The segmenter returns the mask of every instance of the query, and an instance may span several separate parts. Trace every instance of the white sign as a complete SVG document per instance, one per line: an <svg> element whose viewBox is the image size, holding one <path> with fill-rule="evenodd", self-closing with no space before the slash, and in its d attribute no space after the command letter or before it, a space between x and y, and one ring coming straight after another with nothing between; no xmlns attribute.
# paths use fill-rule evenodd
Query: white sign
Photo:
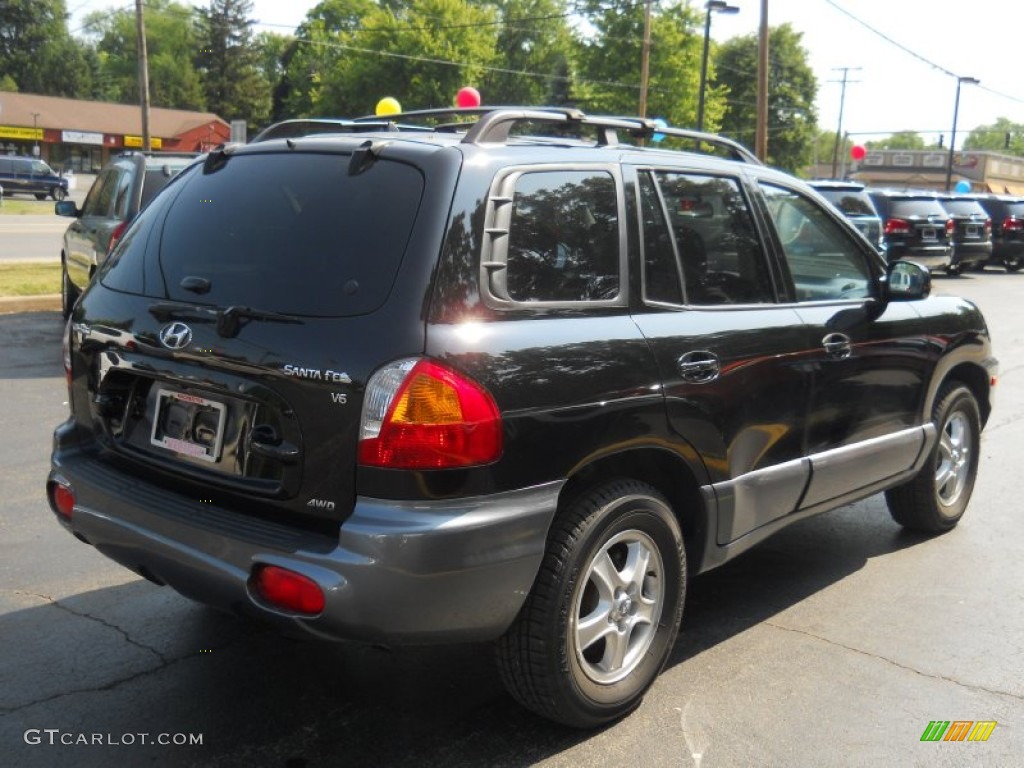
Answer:
<svg viewBox="0 0 1024 768"><path fill-rule="evenodd" d="M103 134L99 133L88 132L70 131L64 130L62 133L62 142L67 143L72 143L98 145L103 145Z"/></svg>

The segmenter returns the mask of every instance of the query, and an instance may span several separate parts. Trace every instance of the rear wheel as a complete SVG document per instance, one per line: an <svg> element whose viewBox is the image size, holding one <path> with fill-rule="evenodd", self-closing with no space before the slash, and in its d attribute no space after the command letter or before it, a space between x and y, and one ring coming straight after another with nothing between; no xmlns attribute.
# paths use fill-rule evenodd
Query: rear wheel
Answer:
<svg viewBox="0 0 1024 768"><path fill-rule="evenodd" d="M962 273L963 268L961 264L950 264L946 269L947 275L954 277L959 277Z"/></svg>
<svg viewBox="0 0 1024 768"><path fill-rule="evenodd" d="M1019 271L1024 263L1024 259L1018 255L1004 258L1004 266L1007 271L1013 273Z"/></svg>
<svg viewBox="0 0 1024 768"><path fill-rule="evenodd" d="M958 382L948 382L940 392L933 410L933 420L939 432L938 439L926 464L915 478L904 485L887 491L886 498L892 517L905 528L928 533L942 533L955 527L963 515L972 494L978 467L981 425L978 404L971 390Z"/></svg>
<svg viewBox="0 0 1024 768"><path fill-rule="evenodd" d="M590 728L614 720L636 707L663 667L674 644L682 614L686 582L686 563L680 526L666 500L653 488L638 481L619 479L597 487L562 510L553 525L542 565L532 590L517 619L498 644L499 669L507 689L521 704L545 717L573 727Z"/></svg>

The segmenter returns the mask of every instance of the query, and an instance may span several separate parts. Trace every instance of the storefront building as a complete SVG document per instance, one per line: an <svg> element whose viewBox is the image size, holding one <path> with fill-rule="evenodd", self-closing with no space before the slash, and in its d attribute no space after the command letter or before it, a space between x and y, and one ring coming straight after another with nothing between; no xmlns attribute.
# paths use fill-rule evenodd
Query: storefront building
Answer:
<svg viewBox="0 0 1024 768"><path fill-rule="evenodd" d="M138 106L60 98L23 93L0 91L0 153L40 157L56 170L72 170L76 172L96 172L111 155L124 149L142 149L141 111ZM151 146L154 151L181 152L204 152L230 140L230 125L213 113L151 108L150 113Z"/></svg>
<svg viewBox="0 0 1024 768"><path fill-rule="evenodd" d="M854 163L848 170L848 177L873 186L926 188L945 190L950 158L949 150L868 150L862 161ZM969 184L972 191L1024 196L1024 158L987 151L959 151L953 153L951 174L949 172L950 186L955 187L959 182Z"/></svg>

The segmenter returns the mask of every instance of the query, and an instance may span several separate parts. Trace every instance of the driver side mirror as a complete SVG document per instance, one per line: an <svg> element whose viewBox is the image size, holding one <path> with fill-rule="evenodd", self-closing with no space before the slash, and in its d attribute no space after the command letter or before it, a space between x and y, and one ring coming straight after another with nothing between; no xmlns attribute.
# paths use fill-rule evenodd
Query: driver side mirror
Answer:
<svg viewBox="0 0 1024 768"><path fill-rule="evenodd" d="M894 301L907 301L927 298L930 294L931 288L931 276L927 268L914 262L898 260L889 264L887 269L884 293L887 300Z"/></svg>

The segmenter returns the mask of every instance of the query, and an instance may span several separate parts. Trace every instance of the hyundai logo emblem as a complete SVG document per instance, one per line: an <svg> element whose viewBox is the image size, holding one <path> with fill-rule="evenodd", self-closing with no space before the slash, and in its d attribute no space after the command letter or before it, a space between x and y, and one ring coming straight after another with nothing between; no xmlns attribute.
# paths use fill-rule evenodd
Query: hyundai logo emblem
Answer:
<svg viewBox="0 0 1024 768"><path fill-rule="evenodd" d="M192 342L192 331L190 327L184 323L180 322L172 322L162 328L159 333L159 340L166 347L173 350L180 350L185 348Z"/></svg>

